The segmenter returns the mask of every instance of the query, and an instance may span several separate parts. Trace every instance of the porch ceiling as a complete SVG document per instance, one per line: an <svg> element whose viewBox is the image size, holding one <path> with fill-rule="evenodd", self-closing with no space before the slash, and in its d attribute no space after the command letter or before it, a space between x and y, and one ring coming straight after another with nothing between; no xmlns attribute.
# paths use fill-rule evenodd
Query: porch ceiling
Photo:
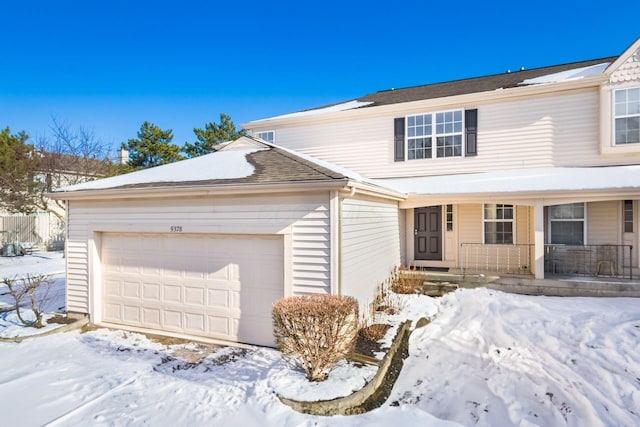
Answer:
<svg viewBox="0 0 640 427"><path fill-rule="evenodd" d="M547 205L581 201L612 200L640 198L640 164L629 166L534 168L482 173L386 179L375 180L379 185L408 194L408 199L400 206L406 208L431 204L471 202L505 202L517 204L532 205L541 203Z"/></svg>

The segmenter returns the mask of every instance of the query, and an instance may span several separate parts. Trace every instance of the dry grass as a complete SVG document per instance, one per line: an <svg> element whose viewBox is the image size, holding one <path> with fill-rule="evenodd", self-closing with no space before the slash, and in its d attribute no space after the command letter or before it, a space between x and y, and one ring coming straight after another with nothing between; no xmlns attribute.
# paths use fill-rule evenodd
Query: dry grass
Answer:
<svg viewBox="0 0 640 427"><path fill-rule="evenodd" d="M387 324L375 323L364 327L359 330L359 336L363 339L369 341L378 341L383 338L388 330L391 326Z"/></svg>
<svg viewBox="0 0 640 427"><path fill-rule="evenodd" d="M392 285L391 290L398 294L415 294L421 292L424 282L424 277L420 271L414 266L409 265L405 267L403 266L397 269Z"/></svg>

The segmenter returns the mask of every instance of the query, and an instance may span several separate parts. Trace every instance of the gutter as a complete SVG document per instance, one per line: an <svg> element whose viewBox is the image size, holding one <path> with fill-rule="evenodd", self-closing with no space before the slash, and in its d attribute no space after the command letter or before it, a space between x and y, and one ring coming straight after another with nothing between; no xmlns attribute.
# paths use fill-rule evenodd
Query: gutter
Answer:
<svg viewBox="0 0 640 427"><path fill-rule="evenodd" d="M640 196L640 188L628 187L629 188L611 189L561 190L516 192L510 193L499 193L495 192L481 193L437 194L422 195L410 192L406 200L400 202L399 207L403 209L418 207L431 203L442 204L470 203L483 203L492 202L525 205L533 205L538 202L542 201L546 204L557 204L568 203L572 201L598 201L619 200L627 198Z"/></svg>
<svg viewBox="0 0 640 427"><path fill-rule="evenodd" d="M273 184L255 183L204 185L192 185L184 184L141 187L125 187L106 189L91 189L65 192L65 191L46 193L47 197L56 200L84 200L138 198L151 198L182 197L217 195L232 195L294 192L308 190L345 190L349 188L349 180L345 178L328 181L303 181L290 183L277 183Z"/></svg>

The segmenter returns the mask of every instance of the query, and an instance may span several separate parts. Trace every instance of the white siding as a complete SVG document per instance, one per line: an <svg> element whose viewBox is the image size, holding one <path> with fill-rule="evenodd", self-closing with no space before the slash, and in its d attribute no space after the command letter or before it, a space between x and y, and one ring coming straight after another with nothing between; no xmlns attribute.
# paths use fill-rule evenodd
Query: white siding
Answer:
<svg viewBox="0 0 640 427"><path fill-rule="evenodd" d="M125 227L134 231L139 224L138 232L152 229L169 231L171 225L182 225L185 233L195 229L212 233L222 232L232 226L236 234L255 234L262 227L268 227L272 230L290 227L292 234L291 259L285 259L285 267L292 262L291 278L293 294L330 293L330 225L329 194L325 192L305 195L285 195L256 197L218 197L191 199L168 199L91 202L71 201L68 208L67 309L72 312L89 313L88 283L89 279L89 249L90 230L99 231L101 227L112 231Z"/></svg>
<svg viewBox="0 0 640 427"><path fill-rule="evenodd" d="M375 178L450 174L522 168L565 166L579 166L617 164L632 164L638 161L634 158L612 158L599 155L599 91L595 88L477 105L447 105L447 108L478 108L478 156L466 158L462 157L418 160L395 162L393 158L393 119L401 114L373 117L375 108L371 108L371 117L277 128L278 144L356 171L368 177ZM421 112L413 108L405 114Z"/></svg>
<svg viewBox="0 0 640 427"><path fill-rule="evenodd" d="M364 199L349 198L342 201L341 233L341 294L355 296L359 301L361 313L368 308L368 303L373 300L377 286L390 277L395 266L400 264L400 243L399 212L397 203L376 201Z"/></svg>

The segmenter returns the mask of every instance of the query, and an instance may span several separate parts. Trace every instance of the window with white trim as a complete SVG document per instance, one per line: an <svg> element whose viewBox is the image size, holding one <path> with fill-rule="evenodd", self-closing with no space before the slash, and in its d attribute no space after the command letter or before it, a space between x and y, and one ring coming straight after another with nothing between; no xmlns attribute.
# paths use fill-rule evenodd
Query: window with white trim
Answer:
<svg viewBox="0 0 640 427"><path fill-rule="evenodd" d="M514 206L505 204L484 204L483 214L484 230L484 244L514 244Z"/></svg>
<svg viewBox="0 0 640 427"><path fill-rule="evenodd" d="M615 145L634 144L640 143L640 88L631 88L627 89L622 89L614 91L614 137Z"/></svg>
<svg viewBox="0 0 640 427"><path fill-rule="evenodd" d="M586 211L584 203L572 203L568 204L550 206L548 210L549 222L549 242L552 244L581 245L585 245L585 223Z"/></svg>
<svg viewBox="0 0 640 427"><path fill-rule="evenodd" d="M254 133L254 137L259 138L269 143L274 144L275 142L275 132L274 130L270 130L268 131L264 131L256 132Z"/></svg>
<svg viewBox="0 0 640 427"><path fill-rule="evenodd" d="M437 157L451 157L462 156L463 128L464 130L463 117L463 110L449 111L407 116L407 157L409 160L418 159L425 159Z"/></svg>

